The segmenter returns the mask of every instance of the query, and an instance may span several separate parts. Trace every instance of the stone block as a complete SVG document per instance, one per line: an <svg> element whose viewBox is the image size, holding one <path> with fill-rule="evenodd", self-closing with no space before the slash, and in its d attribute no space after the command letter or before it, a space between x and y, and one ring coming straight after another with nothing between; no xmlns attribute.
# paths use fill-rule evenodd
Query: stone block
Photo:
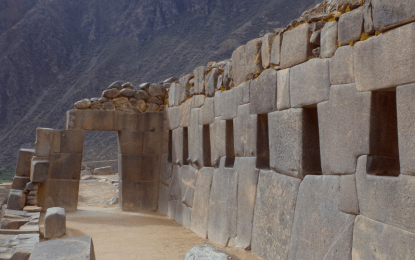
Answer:
<svg viewBox="0 0 415 260"><path fill-rule="evenodd" d="M183 226L183 208L186 206L180 202L182 201L180 200L178 200L174 202L176 202L175 213L174 221L175 220L179 225Z"/></svg>
<svg viewBox="0 0 415 260"><path fill-rule="evenodd" d="M205 98L205 100L204 104L199 111L199 125L205 125L212 124L214 120L215 116L214 105L214 99L213 97L211 98Z"/></svg>
<svg viewBox="0 0 415 260"><path fill-rule="evenodd" d="M278 111L268 114L269 135L270 155L270 165L272 169L279 173L302 179L309 174L321 174L320 152L319 143L319 133L317 113L317 109L299 109L295 108L282 111Z"/></svg>
<svg viewBox="0 0 415 260"><path fill-rule="evenodd" d="M252 244L251 248L252 252L260 256L264 259L287 259L290 245L290 239L293 235L291 232L294 220L294 216L296 205L297 196L301 180L283 175L272 171L268 171L260 170L255 206L252 236Z"/></svg>
<svg viewBox="0 0 415 260"><path fill-rule="evenodd" d="M235 160L234 168L238 175L237 210L237 225L235 243L235 247L240 247L244 249L248 249L251 245L252 225L254 217L254 211L257 188L258 181L259 169L256 169L256 157L246 158L237 157Z"/></svg>
<svg viewBox="0 0 415 260"><path fill-rule="evenodd" d="M359 41L361 37L363 26L363 8L361 7L346 13L340 16L338 26L338 38L340 46L346 45L354 41Z"/></svg>
<svg viewBox="0 0 415 260"><path fill-rule="evenodd" d="M234 141L234 148L235 156L240 157L251 157L256 156L257 136L257 115L251 115L250 104L238 106L237 117L233 119Z"/></svg>
<svg viewBox="0 0 415 260"><path fill-rule="evenodd" d="M118 155L118 168L119 172L120 180L126 181L141 182L159 182L160 162L160 156L138 155Z"/></svg>
<svg viewBox="0 0 415 260"><path fill-rule="evenodd" d="M307 175L301 183L296 204L288 258L289 260L304 259L350 259L352 250L354 215L346 214L338 210L339 197L340 176L315 176Z"/></svg>
<svg viewBox="0 0 415 260"><path fill-rule="evenodd" d="M321 58L331 58L335 53L337 48L338 36L338 26L337 22L333 21L335 22L330 22L326 23L321 31L320 41L321 53Z"/></svg>
<svg viewBox="0 0 415 260"><path fill-rule="evenodd" d="M182 224L184 228L190 229L191 225L192 208L190 207L185 206L187 205L182 204L182 220L183 224Z"/></svg>
<svg viewBox="0 0 415 260"><path fill-rule="evenodd" d="M189 127L190 121L190 116L192 107L193 99L190 99L188 100L179 106L179 126L182 127Z"/></svg>
<svg viewBox="0 0 415 260"><path fill-rule="evenodd" d="M181 181L181 167L177 166L179 165L174 165L176 166L173 166L172 178L171 183L169 187L169 200L180 200L180 203L182 199Z"/></svg>
<svg viewBox="0 0 415 260"><path fill-rule="evenodd" d="M146 155L154 155L152 156L162 155L163 151L163 133L161 132L145 132L143 135L143 154Z"/></svg>
<svg viewBox="0 0 415 260"><path fill-rule="evenodd" d="M311 54L310 31L310 26L307 22L293 29L285 32L282 41L281 50L280 65L282 69L288 68L297 65L306 61Z"/></svg>
<svg viewBox="0 0 415 260"><path fill-rule="evenodd" d="M207 245L200 246L196 246L194 247L186 253L185 260L205 259L226 260L230 258L227 254L220 252L219 252L211 246L206 244Z"/></svg>
<svg viewBox="0 0 415 260"><path fill-rule="evenodd" d="M285 69L277 72L277 108L278 110L282 110L287 109L291 107L290 98L290 71L289 69Z"/></svg>
<svg viewBox="0 0 415 260"><path fill-rule="evenodd" d="M262 39L254 39L249 42L245 45L241 46L234 51L232 55L232 60L233 82L236 87L246 80L252 79L256 74L260 74L262 71L262 66L261 51Z"/></svg>
<svg viewBox="0 0 415 260"><path fill-rule="evenodd" d="M207 68L203 66L199 66L201 67L197 67L194 71L194 88L195 94L204 94L205 88L205 75L207 71Z"/></svg>
<svg viewBox="0 0 415 260"><path fill-rule="evenodd" d="M112 167L111 166L107 166L105 167L95 168L93 174L96 175L110 175L114 174L112 170Z"/></svg>
<svg viewBox="0 0 415 260"><path fill-rule="evenodd" d="M193 101L191 104L192 104L192 109L195 108L200 108L204 105L205 97L204 95L196 95L192 97Z"/></svg>
<svg viewBox="0 0 415 260"><path fill-rule="evenodd" d="M235 86L234 93L236 96L237 104L240 105L246 104L250 102L249 97L250 99L250 85L252 80L250 80L248 81L243 83L236 87Z"/></svg>
<svg viewBox="0 0 415 260"><path fill-rule="evenodd" d="M220 75L220 71L216 68L214 68L206 75L205 80L205 92L208 97L213 97L215 92L215 88L217 87L218 76Z"/></svg>
<svg viewBox="0 0 415 260"><path fill-rule="evenodd" d="M160 183L169 186L171 182L173 168L173 164L169 162L168 161L168 154L164 154L163 156L162 154L160 165Z"/></svg>
<svg viewBox="0 0 415 260"><path fill-rule="evenodd" d="M47 209L44 221L44 237L49 239L52 238L58 238L63 236L66 232L66 213L64 208L58 207L53 207Z"/></svg>
<svg viewBox="0 0 415 260"><path fill-rule="evenodd" d="M367 156L362 156L358 158L356 174L356 184L360 210L360 214L371 219L414 233L415 229L415 220L413 216L415 213L415 177L401 174L399 177L386 177L370 175L366 173L367 165Z"/></svg>
<svg viewBox="0 0 415 260"><path fill-rule="evenodd" d="M136 114L130 114L118 111L98 110L78 110L74 109L67 112L67 122L66 129L71 130L80 129L80 130L103 131L115 131L126 130L133 131L137 130L137 125L138 117L148 113Z"/></svg>
<svg viewBox="0 0 415 260"><path fill-rule="evenodd" d="M197 172L198 172L196 169L189 165L183 165L183 166L180 171L179 180L181 192L182 199L181 202L185 205L189 207L193 206L194 193L197 176Z"/></svg>
<svg viewBox="0 0 415 260"><path fill-rule="evenodd" d="M384 31L397 26L402 25L415 20L415 3L410 0L372 0L371 3L373 8L372 9L374 28L377 31Z"/></svg>
<svg viewBox="0 0 415 260"><path fill-rule="evenodd" d="M225 88L226 89L230 89L233 79L233 75L232 62L228 62L225 66L224 69L223 81L223 85Z"/></svg>
<svg viewBox="0 0 415 260"><path fill-rule="evenodd" d="M23 191L24 190L19 190L11 189L8 197L7 208L7 209L12 210L23 210L23 209L25 206L26 200L26 196Z"/></svg>
<svg viewBox="0 0 415 260"><path fill-rule="evenodd" d="M46 182L39 186L38 195L38 205L43 208L59 207L63 207L67 211L76 211L77 209L78 198L79 188L79 180L72 180L52 179L48 179Z"/></svg>
<svg viewBox="0 0 415 260"><path fill-rule="evenodd" d="M214 123L210 125L210 130L211 152L211 163L214 167L218 167L219 166L219 162L221 157L226 156L226 120L222 120L218 117L214 119Z"/></svg>
<svg viewBox="0 0 415 260"><path fill-rule="evenodd" d="M31 182L45 182L47 178L49 165L49 161L48 158L44 157L33 157L31 162L30 179Z"/></svg>
<svg viewBox="0 0 415 260"><path fill-rule="evenodd" d="M176 83L172 83L169 89L168 95L168 99L169 103L168 104L170 108L176 107L180 104L179 101L180 84Z"/></svg>
<svg viewBox="0 0 415 260"><path fill-rule="evenodd" d="M27 183L30 182L30 177L24 177L16 176L13 178L12 189L20 190L24 190L24 187L25 189Z"/></svg>
<svg viewBox="0 0 415 260"><path fill-rule="evenodd" d="M359 207L358 196L356 186L356 181L354 173L353 175L344 175L340 177L340 195L339 210L345 213L356 215L359 215L360 211L359 212Z"/></svg>
<svg viewBox="0 0 415 260"><path fill-rule="evenodd" d="M166 120L168 123L168 130L173 130L180 126L180 107L171 107L167 109L167 120Z"/></svg>
<svg viewBox="0 0 415 260"><path fill-rule="evenodd" d="M221 115L221 95L222 91L217 91L215 92L214 101L215 117L220 117Z"/></svg>
<svg viewBox="0 0 415 260"><path fill-rule="evenodd" d="M390 88L415 82L415 75L412 70L415 66L415 48L410 47L415 41L415 23L411 23L401 27L391 30L376 37L372 37L365 41L359 42L353 47L354 53L354 63L355 77L358 91L371 91Z"/></svg>
<svg viewBox="0 0 415 260"><path fill-rule="evenodd" d="M32 260L63 259L72 260L80 259L87 260L95 260L94 246L93 245L92 239L89 235L84 237L60 239L37 243L34 248L29 259Z"/></svg>
<svg viewBox="0 0 415 260"><path fill-rule="evenodd" d="M415 247L412 246L415 244L415 234L403 230L362 216L357 216L355 221L353 235L353 246L352 255L353 259L377 259L381 260L392 259L407 259L415 254Z"/></svg>
<svg viewBox="0 0 415 260"><path fill-rule="evenodd" d="M141 182L127 181L121 180L123 181L119 181L119 190L120 206L123 211L130 211L135 212L145 210L157 210L158 202L158 194L159 182Z"/></svg>
<svg viewBox="0 0 415 260"><path fill-rule="evenodd" d="M63 130L59 132L61 132L60 143L60 153L73 153L82 154L83 152L84 132L83 130Z"/></svg>
<svg viewBox="0 0 415 260"><path fill-rule="evenodd" d="M231 238L236 236L237 218L237 191L238 173L231 168L225 168L226 157L222 157L220 164L220 169L215 169L212 184L210 195L209 204L208 227L208 239L213 242L222 246L226 246Z"/></svg>
<svg viewBox="0 0 415 260"><path fill-rule="evenodd" d="M268 33L263 36L262 41L261 49L262 67L265 69L269 68L271 64L270 65L271 59L272 43L274 42L274 38L276 37L275 33Z"/></svg>
<svg viewBox="0 0 415 260"><path fill-rule="evenodd" d="M61 131L47 128L37 128L36 131L35 153L36 156L43 157L47 157L52 154L59 153L60 151Z"/></svg>
<svg viewBox="0 0 415 260"><path fill-rule="evenodd" d="M175 219L176 207L176 200L172 200L168 201L168 214L167 214L170 219Z"/></svg>
<svg viewBox="0 0 415 260"><path fill-rule="evenodd" d="M277 71L273 69L268 69L263 72L258 78L251 81L250 88L250 94L251 114L262 114L271 112L277 110Z"/></svg>
<svg viewBox="0 0 415 260"><path fill-rule="evenodd" d="M169 199L168 201L169 195L169 186L159 183L159 187L158 206L158 210L162 213L166 215L168 215L168 205Z"/></svg>
<svg viewBox="0 0 415 260"><path fill-rule="evenodd" d="M138 114L137 123L137 125L130 130L131 129L119 129L122 130L127 131L152 132L163 132L164 130L164 116L163 112L145 112L147 113L142 113Z"/></svg>
<svg viewBox="0 0 415 260"><path fill-rule="evenodd" d="M282 34L277 34L279 35L276 35L272 44L271 55L270 63L273 65L280 65L281 50Z"/></svg>
<svg viewBox="0 0 415 260"><path fill-rule="evenodd" d="M364 93L356 92L356 84L347 84L349 85L331 86L330 101L318 104L318 112L320 140L321 163L323 174L354 174L356 171L357 156L369 153L370 114L371 108L371 93L368 92Z"/></svg>
<svg viewBox="0 0 415 260"><path fill-rule="evenodd" d="M373 1L365 1L365 3L363 5L363 12L364 28L364 32L369 34L371 35L375 33L374 25L373 21L372 12L372 6L371 2Z"/></svg>
<svg viewBox="0 0 415 260"><path fill-rule="evenodd" d="M199 125L198 121L199 119L199 109L192 109L191 114L190 125L188 129L188 135L189 155L190 161L189 161L193 166L197 168L201 168L203 165L203 126Z"/></svg>
<svg viewBox="0 0 415 260"><path fill-rule="evenodd" d="M118 134L118 152L119 154L130 155L139 155L143 154L144 133L143 132L131 131L119 131Z"/></svg>
<svg viewBox="0 0 415 260"><path fill-rule="evenodd" d="M194 77L193 74L186 74L186 75L179 79L180 88L178 90L178 103L179 105L185 101L186 101L187 98L189 94L189 83L190 79Z"/></svg>
<svg viewBox="0 0 415 260"><path fill-rule="evenodd" d="M35 156L35 150L33 149L20 149L16 167L15 176L25 177L29 177L30 176L31 162L33 156Z"/></svg>
<svg viewBox="0 0 415 260"><path fill-rule="evenodd" d="M290 99L291 107L296 108L315 105L321 102L329 100L330 88L329 59L312 59L305 63L295 66L290 69Z"/></svg>
<svg viewBox="0 0 415 260"><path fill-rule="evenodd" d="M173 164L183 165L183 128L180 127L174 130L173 129L172 138L173 136L172 143L172 158Z"/></svg>
<svg viewBox="0 0 415 260"><path fill-rule="evenodd" d="M198 235L203 238L207 238L207 227L209 211L209 200L212 182L214 172L214 168L209 167L205 167L200 169L196 180L196 185L195 187L193 204L191 220L191 225L190 229Z"/></svg>
<svg viewBox="0 0 415 260"><path fill-rule="evenodd" d="M330 71L330 82L332 85L349 84L355 82L354 72L353 57L353 46L345 46L337 49L335 55L331 59L329 63Z"/></svg>
<svg viewBox="0 0 415 260"><path fill-rule="evenodd" d="M221 119L224 120L228 120L236 117L237 115L237 109L238 101L235 94L236 91L234 87L234 89L228 90L221 93L220 101Z"/></svg>
<svg viewBox="0 0 415 260"><path fill-rule="evenodd" d="M80 176L82 161L82 154L54 154L49 157L49 161L48 178L53 179L58 179L79 180Z"/></svg>

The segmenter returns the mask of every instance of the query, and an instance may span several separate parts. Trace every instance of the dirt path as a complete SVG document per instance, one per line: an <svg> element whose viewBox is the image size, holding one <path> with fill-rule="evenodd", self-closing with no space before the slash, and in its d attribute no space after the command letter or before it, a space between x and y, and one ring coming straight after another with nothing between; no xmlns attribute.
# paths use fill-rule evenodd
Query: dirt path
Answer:
<svg viewBox="0 0 415 260"><path fill-rule="evenodd" d="M260 259L251 253L237 248L223 248L199 237L191 231L184 228L166 216L158 212L138 213L124 212L119 209L118 205L105 205L112 197L117 196L117 187L111 184L94 181L82 181L80 188L80 200L78 206L78 211L73 213L67 213L67 233L64 237L76 237L88 235L93 238L95 252L98 260L124 260L128 259L171 260L183 260L186 252L194 246L208 244L241 260L248 259Z"/></svg>

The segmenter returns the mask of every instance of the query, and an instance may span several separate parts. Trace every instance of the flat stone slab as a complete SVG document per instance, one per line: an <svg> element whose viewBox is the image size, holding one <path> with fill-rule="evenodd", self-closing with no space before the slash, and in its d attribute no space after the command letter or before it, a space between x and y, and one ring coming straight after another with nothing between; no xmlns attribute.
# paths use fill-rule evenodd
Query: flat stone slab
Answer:
<svg viewBox="0 0 415 260"><path fill-rule="evenodd" d="M205 244L207 245L202 246L198 246L194 247L186 253L185 260L227 260L229 259L227 254L219 252L215 249L209 245Z"/></svg>
<svg viewBox="0 0 415 260"><path fill-rule="evenodd" d="M90 260L95 260L95 255L93 243L92 238L88 236L89 237L71 238L54 240L38 243L35 247L29 259L30 260L47 260L54 259L77 260L81 259Z"/></svg>
<svg viewBox="0 0 415 260"><path fill-rule="evenodd" d="M415 3L411 0L371 0L372 8L373 20L374 26L376 31L383 31L393 27L407 23L415 20Z"/></svg>

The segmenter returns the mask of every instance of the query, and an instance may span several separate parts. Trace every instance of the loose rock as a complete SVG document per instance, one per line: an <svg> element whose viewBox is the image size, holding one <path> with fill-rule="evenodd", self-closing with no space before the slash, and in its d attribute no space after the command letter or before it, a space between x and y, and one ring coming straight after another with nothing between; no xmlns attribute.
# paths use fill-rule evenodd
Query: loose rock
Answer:
<svg viewBox="0 0 415 260"><path fill-rule="evenodd" d="M91 105L91 101L88 99L85 99L81 100L75 103L74 106L77 109L86 109L90 107Z"/></svg>

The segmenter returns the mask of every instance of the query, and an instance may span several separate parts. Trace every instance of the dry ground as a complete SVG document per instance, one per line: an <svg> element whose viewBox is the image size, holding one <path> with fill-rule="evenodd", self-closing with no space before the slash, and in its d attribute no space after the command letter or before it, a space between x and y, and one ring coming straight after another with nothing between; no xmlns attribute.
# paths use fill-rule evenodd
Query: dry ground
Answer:
<svg viewBox="0 0 415 260"><path fill-rule="evenodd" d="M224 248L214 244L207 240L199 237L191 231L184 228L166 216L158 212L137 213L125 212L120 210L118 204L114 205L103 204L110 201L111 197L118 196L117 187L107 182L89 181L81 181L78 208L78 212L67 213L67 233L64 237L78 237L87 235L93 237L95 252L98 260L123 260L130 259L171 260L180 260L184 259L186 252L194 246L208 244L241 260L248 259L260 259L248 251L236 248Z"/></svg>

